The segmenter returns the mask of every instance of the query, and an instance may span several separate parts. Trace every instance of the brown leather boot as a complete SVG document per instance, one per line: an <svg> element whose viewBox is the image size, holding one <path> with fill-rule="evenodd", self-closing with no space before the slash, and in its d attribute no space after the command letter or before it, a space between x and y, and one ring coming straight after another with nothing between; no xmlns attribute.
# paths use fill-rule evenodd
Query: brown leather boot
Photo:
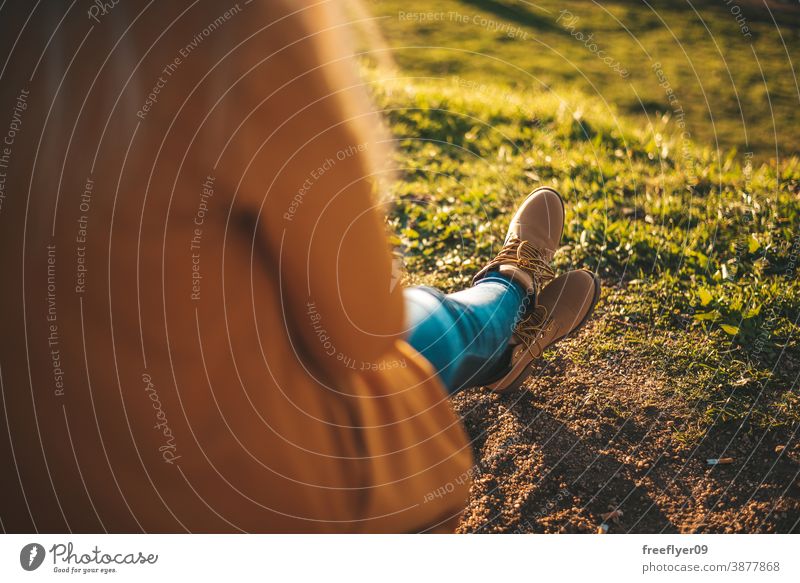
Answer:
<svg viewBox="0 0 800 583"><path fill-rule="evenodd" d="M488 386L494 391L501 393L518 388L529 375L532 362L541 356L545 349L579 329L589 319L600 296L600 281L594 274L586 270L573 270L554 279L538 294L536 306L518 323L511 341L511 358L510 367L503 377Z"/></svg>
<svg viewBox="0 0 800 583"><path fill-rule="evenodd" d="M559 246L564 224L564 204L559 194L551 188L542 187L533 191L521 205L511 220L504 245L496 257L483 268L473 279L474 284L492 271L497 271L506 275L518 282L531 294L538 292L549 281L553 279L554 273L550 265L553 255Z"/></svg>

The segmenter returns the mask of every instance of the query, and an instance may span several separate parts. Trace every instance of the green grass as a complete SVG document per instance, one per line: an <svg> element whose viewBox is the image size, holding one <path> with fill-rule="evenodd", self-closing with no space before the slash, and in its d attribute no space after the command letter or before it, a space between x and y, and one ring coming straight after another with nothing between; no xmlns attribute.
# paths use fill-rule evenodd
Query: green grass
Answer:
<svg viewBox="0 0 800 583"><path fill-rule="evenodd" d="M743 423L749 428L791 428L800 422L798 324L800 289L795 267L800 249L800 161L795 157L762 164L683 141L664 117L643 123L640 117L611 114L603 100L569 89L559 93L512 90L502 83L487 82L466 91L462 79L381 78L370 73L375 98L395 137L399 177L390 194L388 219L396 245L404 257L410 283L428 283L451 291L468 285L472 274L500 248L507 222L517 203L537 185L553 185L567 202L565 237L554 261L560 270L581 266L596 270L605 282L599 316L606 325L582 338L586 360L623 356L668 379L669 397L684 400L693 413L675 438L690 443L716 422Z"/></svg>
<svg viewBox="0 0 800 583"><path fill-rule="evenodd" d="M793 155L800 145L797 83L792 64L800 57L800 9L769 2L774 15L746 0L734 2L741 9L752 38L744 36L728 4L706 0L689 3L613 1L604 2L493 0L375 0L367 2L386 38L397 70L390 81L371 74L376 100L384 110L396 140L399 181L393 186L388 219L408 272L408 281L454 290L468 286L473 273L500 248L508 218L519 201L537 185L554 185L568 202L564 245L554 259L559 269L584 266L599 272L605 285L595 327L583 335L578 348L568 355L589 367L601 361L636 367L664 380L663 404L680 402L688 413L674 428L677 442L691 445L714 424L730 423L750 429L795 429L800 421L798 326L800 291L796 268L800 245L800 162ZM432 12L435 19L412 20L408 14ZM612 65L603 62L593 49L604 50ZM594 47L581 40L591 34Z"/></svg>
<svg viewBox="0 0 800 583"><path fill-rule="evenodd" d="M560 96L575 90L597 98L597 105L610 117L619 116L657 123L663 112L674 111L668 129L676 125L676 110L686 112L686 129L698 145L722 152L734 147L762 159L798 152L800 139L796 130L800 125L800 93L793 65L800 57L800 8L770 1L771 13L759 2L740 0L727 4L720 0L698 0L687 2L606 0L598 2L567 0L441 0L434 3L421 0L370 0L366 2L387 39L393 59L404 73L421 77L457 77L462 80L463 92L478 95L483 82L516 90L522 95L549 93ZM602 49L611 62L629 74L624 78L596 55ZM439 16L415 20L408 14L437 12ZM663 81L667 81L677 99L670 105ZM661 63L663 77L656 74L653 63ZM748 26L751 36L744 35L739 23ZM741 10L743 20L738 22L733 12Z"/></svg>

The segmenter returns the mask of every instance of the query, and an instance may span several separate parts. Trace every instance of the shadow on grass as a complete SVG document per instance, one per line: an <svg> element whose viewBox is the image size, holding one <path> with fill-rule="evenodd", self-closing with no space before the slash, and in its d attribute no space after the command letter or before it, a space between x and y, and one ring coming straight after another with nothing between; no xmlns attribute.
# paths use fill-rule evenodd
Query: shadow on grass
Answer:
<svg viewBox="0 0 800 583"><path fill-rule="evenodd" d="M530 27L536 30L551 30L555 29L555 24L551 17L543 15L541 16L522 6L518 5L510 5L494 0L461 0L463 4L469 5L502 19L515 22L520 25Z"/></svg>

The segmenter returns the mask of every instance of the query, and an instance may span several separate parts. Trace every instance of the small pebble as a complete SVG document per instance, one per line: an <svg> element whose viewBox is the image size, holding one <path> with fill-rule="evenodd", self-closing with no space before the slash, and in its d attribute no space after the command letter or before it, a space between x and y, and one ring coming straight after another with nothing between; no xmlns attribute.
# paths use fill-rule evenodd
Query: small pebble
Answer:
<svg viewBox="0 0 800 583"><path fill-rule="evenodd" d="M708 465L723 465L732 464L734 460L729 457L724 458L718 458L720 459L711 458L707 459Z"/></svg>

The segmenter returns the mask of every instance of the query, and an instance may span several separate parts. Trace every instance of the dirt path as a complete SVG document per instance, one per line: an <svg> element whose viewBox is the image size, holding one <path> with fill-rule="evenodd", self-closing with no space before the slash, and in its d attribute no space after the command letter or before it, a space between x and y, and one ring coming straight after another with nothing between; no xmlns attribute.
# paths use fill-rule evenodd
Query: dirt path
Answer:
<svg viewBox="0 0 800 583"><path fill-rule="evenodd" d="M671 393L668 378L662 378L632 351L629 356L588 363L575 356L580 346L602 330L607 335L608 326L601 315L579 338L561 343L554 358L537 369L524 391L499 397L485 389L470 389L454 397L455 408L464 417L477 460L470 501L459 528L460 532L546 532L595 533L605 521L610 533L635 532L800 532L800 446L790 431L737 431L738 424L715 424L709 432L692 443L677 443L673 437L678 428L692 422L692 410ZM710 466L707 458L732 458L730 464ZM603 519L603 514L621 509L621 517Z"/></svg>

